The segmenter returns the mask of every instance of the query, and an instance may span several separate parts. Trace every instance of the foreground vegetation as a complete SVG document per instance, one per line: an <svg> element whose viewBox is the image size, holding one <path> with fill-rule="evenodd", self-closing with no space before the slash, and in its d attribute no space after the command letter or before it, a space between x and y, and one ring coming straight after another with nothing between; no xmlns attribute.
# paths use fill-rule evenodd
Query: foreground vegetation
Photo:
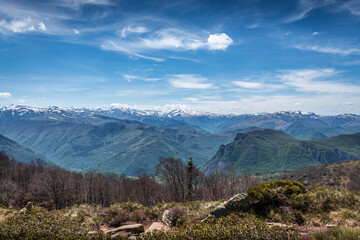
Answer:
<svg viewBox="0 0 360 240"><path fill-rule="evenodd" d="M290 239L301 239L300 233L305 229L323 229L319 232L307 234L306 239L322 240L327 239L359 239L360 215L360 193L344 190L339 190L329 187L315 187L307 190L301 183L289 181L279 181L261 184L248 190L250 206L247 211L235 212L230 215L218 218L208 217L202 221L221 201L207 202L201 201L178 203L163 203L148 207L132 202L114 204L108 207L87 204L75 205L69 208L49 211L42 208L36 207L23 214L18 214L14 209L3 207L0 213L7 215L5 220L0 222L0 239L110 239L111 236L103 233L102 228L115 228L130 222L161 221L162 215L165 210L170 210L173 229L169 231L157 231L140 235L139 238L144 240L157 239ZM268 222L282 223L287 225L267 226ZM127 239L127 236L115 236L119 239ZM336 226L331 228L325 226Z"/></svg>
<svg viewBox="0 0 360 240"><path fill-rule="evenodd" d="M123 176L91 172L86 174L70 172L57 167L45 165L40 161L29 164L19 163L0 151L0 239L128 239L129 234L110 234L108 230L136 223L146 224L163 221L171 227L170 231L164 230L149 232L136 236L142 240L173 239L300 239L359 239L360 229L360 192L347 190L340 187L318 186L307 188L299 182L287 180L260 183L258 179L251 175L236 176L233 172L216 172L206 176L190 161L185 165L181 160L172 158L160 159L154 176L142 175L135 179L129 179ZM245 192L226 204L219 204L236 193ZM19 211L29 200L35 204L34 208ZM356 179L357 168L352 168L351 174L352 179ZM220 210L224 214L220 215L214 214ZM164 211L169 213L164 221Z"/></svg>
<svg viewBox="0 0 360 240"><path fill-rule="evenodd" d="M294 240L299 239L299 234L297 234L294 228L270 227L263 222L255 219L247 219L240 215L233 214L229 216L217 219L209 219L203 222L188 222L172 231L167 232L163 231L159 231L152 233L148 233L142 236L141 239L146 240L181 239L190 240L194 239L205 240L230 239L237 239L242 240L253 239L274 240L272 239L283 240Z"/></svg>

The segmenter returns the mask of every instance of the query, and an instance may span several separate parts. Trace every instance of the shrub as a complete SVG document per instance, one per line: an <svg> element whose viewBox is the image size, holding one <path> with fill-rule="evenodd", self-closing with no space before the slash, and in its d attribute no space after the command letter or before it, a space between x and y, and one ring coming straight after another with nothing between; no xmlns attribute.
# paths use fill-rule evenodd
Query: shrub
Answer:
<svg viewBox="0 0 360 240"><path fill-rule="evenodd" d="M245 219L240 215L233 214L226 217L209 219L203 222L188 222L172 231L167 232L163 231L155 231L152 233L147 233L141 236L140 239L145 240L181 239L184 240L207 240L230 239L246 240L257 239L270 240L274 239L281 240L294 240L299 239L299 235L295 232L293 228L269 227L263 222L256 220L249 220Z"/></svg>
<svg viewBox="0 0 360 240"><path fill-rule="evenodd" d="M336 227L325 233L320 232L314 233L312 235L315 240L359 240L360 238L360 229L358 228L350 228Z"/></svg>
<svg viewBox="0 0 360 240"><path fill-rule="evenodd" d="M359 194L351 191L341 190L336 190L330 187L322 187L318 186L313 188L306 193L294 196L291 200L291 206L304 212L314 212L312 213L328 212L332 210L336 210L342 208L356 209L360 208L360 198Z"/></svg>
<svg viewBox="0 0 360 240"><path fill-rule="evenodd" d="M263 183L257 186L253 187L248 190L248 195L250 203L255 211L264 213L269 211L270 209L279 207L280 206L287 206L290 202L290 198L305 192L306 190L304 185L295 181L285 180L278 180L280 181L269 182Z"/></svg>
<svg viewBox="0 0 360 240"><path fill-rule="evenodd" d="M107 239L106 235L98 234L87 235L88 229L82 227L80 223L71 218L58 216L56 217L50 213L35 209L24 214L10 217L0 223L0 239L45 239L70 239L68 240L77 239Z"/></svg>

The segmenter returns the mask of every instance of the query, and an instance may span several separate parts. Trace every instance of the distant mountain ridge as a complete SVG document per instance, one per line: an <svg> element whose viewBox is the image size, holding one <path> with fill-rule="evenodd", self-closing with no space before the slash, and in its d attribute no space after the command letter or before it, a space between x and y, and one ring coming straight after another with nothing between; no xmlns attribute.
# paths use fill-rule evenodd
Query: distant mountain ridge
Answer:
<svg viewBox="0 0 360 240"><path fill-rule="evenodd" d="M247 115L221 115L179 110L165 111L139 110L115 107L94 109L80 108L62 108L56 107L40 108L24 106L12 106L0 108L0 134L32 148L44 155L50 160L61 166L71 170L89 170L94 169L109 170L130 175L136 175L143 172L151 173L160 157L178 157L186 161L191 156L201 168L214 156L220 145L230 143L237 133L242 133L269 128L284 131L299 139L320 139L344 133L353 133L360 130L360 115L346 114L335 116L322 116L311 113L291 112L280 112L271 114ZM225 130L221 132L210 133L204 130L208 128ZM287 135L286 141L292 142L297 140Z"/></svg>
<svg viewBox="0 0 360 240"><path fill-rule="evenodd" d="M147 125L136 121L122 120L99 115L83 116L76 116L55 108L55 111L33 112L19 111L21 115L8 112L0 115L0 133L34 149L41 153L58 165L71 170L88 170L95 169L108 170L133 176L143 172L152 173L160 157L176 157L185 160L192 156L200 168L206 163L216 151L219 145L230 142L238 131L234 131L219 133L211 133L192 129L180 130L172 128L165 128Z"/></svg>
<svg viewBox="0 0 360 240"><path fill-rule="evenodd" d="M226 145L221 145L218 151L215 155L205 166L205 171L208 172L225 169L235 169L240 173L248 172L253 173L270 172L289 171L308 166L313 166L323 164L329 164L349 160L360 157L360 133L349 135L342 135L320 140L312 140L304 141L298 140L282 132L274 130L267 129L244 133L237 134L233 142Z"/></svg>
<svg viewBox="0 0 360 240"><path fill-rule="evenodd" d="M328 116L318 115L314 113L285 111L272 113L235 115L233 114L215 114L183 109L174 110L170 109L166 110L151 110L133 109L128 107L114 106L106 108L96 108L92 109L84 108L61 108L57 107L41 108L16 105L12 106L0 108L0 117L5 116L10 117L37 116L42 116L61 115L71 117L79 117L99 115L106 116L119 119L136 121L150 125L181 130L203 130L211 132L217 132L228 131L253 127L280 130L298 139L304 140L319 139L344 134L350 134L360 132L360 115L352 114L343 114L332 116Z"/></svg>

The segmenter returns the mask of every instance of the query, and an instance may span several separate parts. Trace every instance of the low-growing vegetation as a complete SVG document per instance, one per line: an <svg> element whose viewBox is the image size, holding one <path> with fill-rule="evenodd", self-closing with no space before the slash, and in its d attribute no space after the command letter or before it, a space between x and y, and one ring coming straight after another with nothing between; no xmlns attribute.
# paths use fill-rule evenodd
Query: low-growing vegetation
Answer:
<svg viewBox="0 0 360 240"><path fill-rule="evenodd" d="M30 165L19 163L0 152L0 178L0 239L127 239L129 234L105 234L118 227L137 223L146 224L163 221L171 227L170 231L161 230L136 236L142 240L173 239L300 239L300 229L322 229L317 233L305 233L307 239L319 240L326 239L359 239L360 215L360 192L325 186L318 186L307 188L297 181L283 180L261 183L251 175L245 175L239 178L232 172L222 173L215 172L205 177L190 161L185 165L177 159L162 159L155 176L142 175L135 179L129 179L122 176L104 175L97 173L72 173L56 167L43 166L41 162ZM233 194L245 189L247 194L239 194L231 200L234 204L228 204L224 215L214 215L216 210L221 211L221 203ZM35 207L23 212L18 209L27 200L34 200ZM60 176L66 176L70 179L64 187ZM204 196L212 196L205 200L198 200ZM169 189L176 189L166 194L165 192ZM113 186L115 193L109 191ZM10 188L16 186L15 192ZM218 194L217 189L224 192Z"/></svg>
<svg viewBox="0 0 360 240"><path fill-rule="evenodd" d="M88 228L84 227L78 219L69 217L62 215L47 212L41 209L34 209L23 214L16 215L5 219L5 220L0 223L0 239L11 239L15 240L26 239L52 239L56 240L61 239L67 239L71 240L82 239L111 239L102 233L96 233L88 234L89 230Z"/></svg>
<svg viewBox="0 0 360 240"><path fill-rule="evenodd" d="M263 222L255 219L249 220L240 215L234 214L225 217L216 219L214 218L206 220L202 222L188 222L173 231L166 232L164 231L158 231L141 236L141 240L161 240L166 239L173 240L177 239L192 240L209 240L228 239L249 240L256 239L271 240L275 239L280 240L293 240L300 239L294 228L270 227Z"/></svg>

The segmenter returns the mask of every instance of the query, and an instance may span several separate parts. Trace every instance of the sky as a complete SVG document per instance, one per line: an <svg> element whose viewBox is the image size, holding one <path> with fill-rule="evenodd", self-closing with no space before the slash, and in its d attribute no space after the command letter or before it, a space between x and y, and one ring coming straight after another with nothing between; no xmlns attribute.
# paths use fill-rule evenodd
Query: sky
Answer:
<svg viewBox="0 0 360 240"><path fill-rule="evenodd" d="M12 104L46 106L105 107L117 105L144 108L185 108L209 112L238 114L283 111L303 111L329 115L344 113L360 114L360 0L197 0L150 0L0 0L0 107Z"/></svg>

